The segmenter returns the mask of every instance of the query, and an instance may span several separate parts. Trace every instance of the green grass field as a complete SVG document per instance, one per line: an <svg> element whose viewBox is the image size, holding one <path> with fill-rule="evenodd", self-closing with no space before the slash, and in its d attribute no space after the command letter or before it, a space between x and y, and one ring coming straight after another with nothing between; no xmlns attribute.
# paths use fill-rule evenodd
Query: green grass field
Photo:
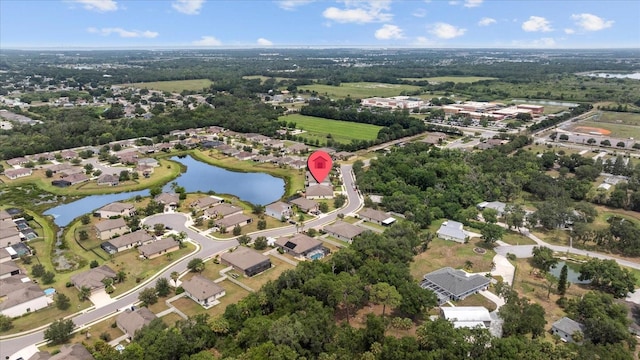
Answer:
<svg viewBox="0 0 640 360"><path fill-rule="evenodd" d="M388 84L382 83L356 82L358 83L343 83L339 86L322 85L320 84L300 86L299 89L305 90L314 91L321 95L327 95L336 98L344 98L348 96L353 98L384 97L397 96L404 92L412 92L418 90L419 86L409 85Z"/></svg>
<svg viewBox="0 0 640 360"><path fill-rule="evenodd" d="M244 76L241 78L246 79L260 79L262 84L263 83L270 78L273 78L271 77L260 75L252 75L248 76ZM277 83L278 82L285 80L295 80L295 78L275 77L273 77Z"/></svg>
<svg viewBox="0 0 640 360"><path fill-rule="evenodd" d="M603 122L615 124L631 125L636 126L640 126L640 114L634 113L611 112L607 111L599 112L598 122Z"/></svg>
<svg viewBox="0 0 640 360"><path fill-rule="evenodd" d="M466 83L471 83L486 80L494 80L498 78L490 77L467 76L444 76L440 77L416 78L402 78L403 80L414 81L424 81L424 80L435 83L445 82Z"/></svg>
<svg viewBox="0 0 640 360"><path fill-rule="evenodd" d="M621 124L617 124L605 122L597 121L583 121L572 124L571 128L582 126L589 127L596 127L604 129L611 131L611 137L618 138L627 138L632 137L636 139L640 137L640 126L629 125Z"/></svg>
<svg viewBox="0 0 640 360"><path fill-rule="evenodd" d="M376 139L379 131L382 127L374 125L334 120L302 115L294 114L280 117L280 121L292 122L296 123L296 128L307 131L301 135L314 140L317 138L322 142L327 140L327 134L331 134L334 140L343 143L350 143L352 139L361 140L369 140Z"/></svg>
<svg viewBox="0 0 640 360"><path fill-rule="evenodd" d="M146 88L152 90L162 91L166 91L174 93L179 93L185 90L190 90L197 91L201 90L206 87L210 86L213 82L207 79L195 79L193 80L180 80L168 81L146 82L127 84L121 84L121 86L133 86L139 88Z"/></svg>

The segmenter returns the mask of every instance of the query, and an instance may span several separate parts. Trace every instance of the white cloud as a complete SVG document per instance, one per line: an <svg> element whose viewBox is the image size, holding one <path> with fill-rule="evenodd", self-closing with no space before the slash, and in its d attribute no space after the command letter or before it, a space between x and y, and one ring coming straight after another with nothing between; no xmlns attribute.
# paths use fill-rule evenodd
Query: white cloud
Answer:
<svg viewBox="0 0 640 360"><path fill-rule="evenodd" d="M385 24L379 29L375 31L375 38L381 40L400 39L404 38L403 31L401 28L395 25Z"/></svg>
<svg viewBox="0 0 640 360"><path fill-rule="evenodd" d="M263 38L259 38L257 41L257 44L261 46L272 46L273 44L273 42L267 39Z"/></svg>
<svg viewBox="0 0 640 360"><path fill-rule="evenodd" d="M441 39L450 39L458 37L464 35L467 29L459 28L450 24L440 22L433 25L430 31L430 33Z"/></svg>
<svg viewBox="0 0 640 360"><path fill-rule="evenodd" d="M412 45L415 46L421 47L426 46L431 46L436 44L435 42L426 37L421 36L416 38Z"/></svg>
<svg viewBox="0 0 640 360"><path fill-rule="evenodd" d="M393 16L391 13L387 12L390 8L390 1L386 0L378 1L374 0L366 1L355 1L345 0L345 9L341 9L334 7L330 7L324 10L323 16L328 19L340 23L356 23L360 24L376 22L390 22Z"/></svg>
<svg viewBox="0 0 640 360"><path fill-rule="evenodd" d="M464 5L462 6L469 8L476 7L480 6L483 2L483 0L465 0Z"/></svg>
<svg viewBox="0 0 640 360"><path fill-rule="evenodd" d="M184 14L191 15L195 15L199 14L202 7L204 3L204 0L176 0L170 5L177 11Z"/></svg>
<svg viewBox="0 0 640 360"><path fill-rule="evenodd" d="M200 40L193 41L192 44L198 46L218 46L222 45L222 42L216 38L212 36L202 36Z"/></svg>
<svg viewBox="0 0 640 360"><path fill-rule="evenodd" d="M420 9L416 9L412 14L412 16L420 18L425 17L427 12L426 11L425 9L419 8Z"/></svg>
<svg viewBox="0 0 640 360"><path fill-rule="evenodd" d="M118 9L118 5L116 1L112 0L71 0L73 2L83 5L83 8L87 10L101 12L115 11Z"/></svg>
<svg viewBox="0 0 640 360"><path fill-rule="evenodd" d="M576 22L576 25L585 31L597 31L605 29L611 27L615 22L611 20L606 20L595 15L587 13L583 13L581 14L574 14L570 17Z"/></svg>
<svg viewBox="0 0 640 360"><path fill-rule="evenodd" d="M103 36L108 36L112 34L116 34L123 38L155 38L160 34L157 32L147 30L146 31L134 30L126 30L122 28L117 27L111 28L104 28L98 29L94 27L91 27L86 30L91 33L99 34Z"/></svg>
<svg viewBox="0 0 640 360"><path fill-rule="evenodd" d="M483 17L478 23L479 26L488 26L497 22L495 19L487 17Z"/></svg>
<svg viewBox="0 0 640 360"><path fill-rule="evenodd" d="M279 7L285 10L294 10L298 7L314 2L316 0L283 0L277 2Z"/></svg>
<svg viewBox="0 0 640 360"><path fill-rule="evenodd" d="M522 24L522 29L527 32L549 32L553 30L549 21L543 17L535 16L530 16L529 19Z"/></svg>
<svg viewBox="0 0 640 360"><path fill-rule="evenodd" d="M575 30L570 28L565 28L564 30L565 34L574 34L575 32Z"/></svg>

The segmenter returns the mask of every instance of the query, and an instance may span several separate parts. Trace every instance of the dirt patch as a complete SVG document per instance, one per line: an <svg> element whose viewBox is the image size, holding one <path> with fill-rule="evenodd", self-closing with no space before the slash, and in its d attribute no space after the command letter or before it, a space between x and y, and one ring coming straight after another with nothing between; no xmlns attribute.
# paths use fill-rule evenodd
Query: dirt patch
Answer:
<svg viewBox="0 0 640 360"><path fill-rule="evenodd" d="M583 126L579 126L574 129L574 131L586 134L599 135L609 136L611 133L611 131L602 128L594 127Z"/></svg>

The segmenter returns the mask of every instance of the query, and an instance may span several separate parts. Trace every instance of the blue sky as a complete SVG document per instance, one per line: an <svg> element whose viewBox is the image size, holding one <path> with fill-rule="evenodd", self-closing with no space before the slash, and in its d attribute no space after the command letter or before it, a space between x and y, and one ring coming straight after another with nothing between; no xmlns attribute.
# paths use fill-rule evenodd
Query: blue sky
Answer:
<svg viewBox="0 0 640 360"><path fill-rule="evenodd" d="M57 48L140 48L163 47L191 48L274 47L398 47L445 48L640 48L640 0L579 1L456 0L371 1L361 0L323 1L303 0L270 1L266 0L45 0L0 0L0 48L52 47Z"/></svg>

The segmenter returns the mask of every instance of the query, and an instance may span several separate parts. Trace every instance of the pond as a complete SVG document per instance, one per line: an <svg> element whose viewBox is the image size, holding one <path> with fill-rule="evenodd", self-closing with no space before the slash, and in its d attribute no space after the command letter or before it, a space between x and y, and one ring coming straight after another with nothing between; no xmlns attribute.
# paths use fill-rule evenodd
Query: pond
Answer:
<svg viewBox="0 0 640 360"><path fill-rule="evenodd" d="M572 283L581 284L587 284L591 282L591 280L584 280L582 281L578 280L580 273L580 265L572 262L559 261L555 268L552 268L550 271L551 274L557 278L559 278L562 267L567 264L568 269L567 278L568 282Z"/></svg>
<svg viewBox="0 0 640 360"><path fill-rule="evenodd" d="M284 180L264 173L247 173L230 171L198 161L189 156L182 158L174 157L170 159L186 166L187 170L173 181L185 188L187 192L205 192L213 191L217 193L234 195L243 200L254 204L263 205L276 201L284 194L285 186ZM129 199L138 195L143 196L149 196L149 189L140 191L88 196L79 200L52 208L44 212L44 214L53 216L56 224L62 227L68 225L74 218L93 211L109 203ZM162 190L170 191L171 185L167 183Z"/></svg>
<svg viewBox="0 0 640 360"><path fill-rule="evenodd" d="M580 75L592 77L611 78L625 78L637 80L640 80L640 72L630 73L619 73L597 72L593 72L591 73L586 73L580 74Z"/></svg>

